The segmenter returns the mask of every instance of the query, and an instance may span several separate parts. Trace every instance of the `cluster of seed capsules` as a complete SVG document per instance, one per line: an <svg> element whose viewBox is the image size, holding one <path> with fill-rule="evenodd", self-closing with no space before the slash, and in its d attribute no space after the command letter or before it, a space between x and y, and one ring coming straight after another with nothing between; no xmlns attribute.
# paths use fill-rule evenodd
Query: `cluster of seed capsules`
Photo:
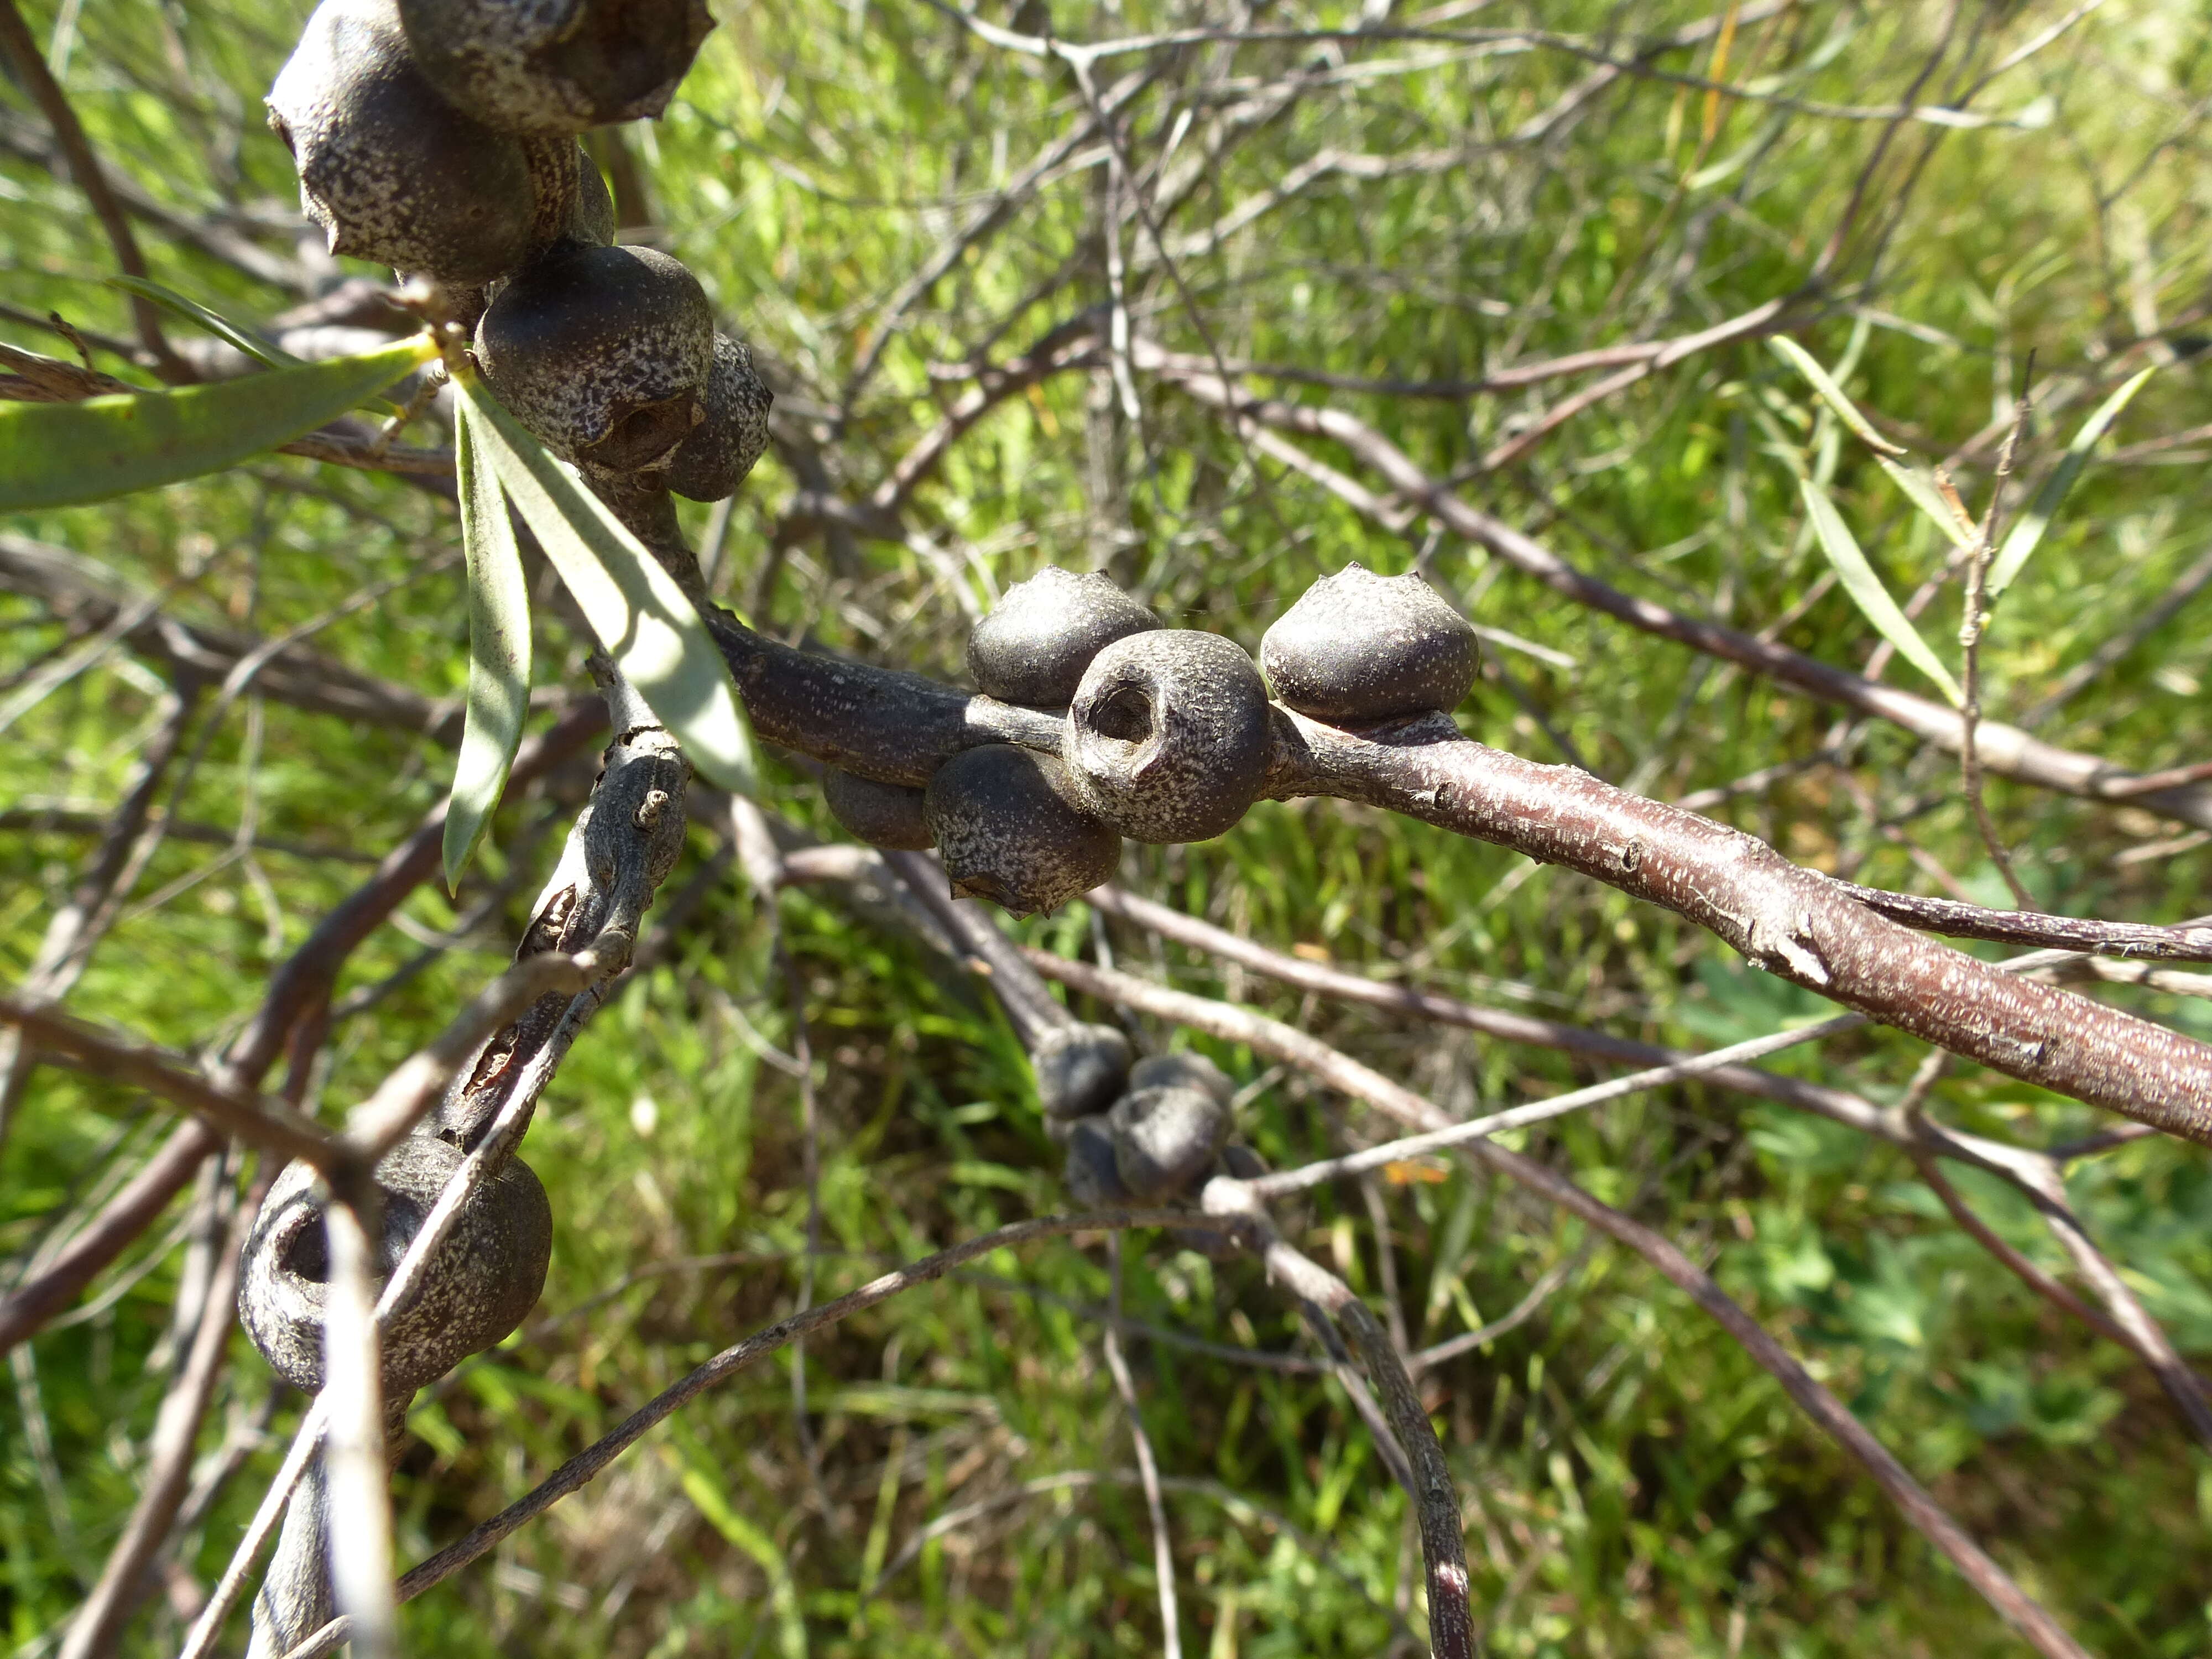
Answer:
<svg viewBox="0 0 2212 1659"><path fill-rule="evenodd" d="M1480 665L1473 627L1415 574L1386 579L1354 564L1316 584L1266 633L1258 663L1233 641L1199 629L1171 629L1105 577L1049 568L1010 590L970 634L967 660L977 689L993 699L1066 714L1059 756L1001 743L965 749L939 768L925 790L883 783L832 769L824 777L826 804L848 831L876 846L939 851L955 893L988 900L1018 915L1050 910L1112 878L1126 838L1161 844L1207 839L1230 830L1265 792L1275 744L1275 702L1313 720L1345 727L1405 720L1450 710L1468 693ZM1231 1146L1230 1081L1212 1064L1186 1054L1133 1061L1127 1042L1110 1028L1078 1024L1047 1033L1032 1056L1048 1125L1066 1146L1069 1190L1083 1202L1161 1201L1192 1193L1215 1168L1254 1174L1253 1154Z"/></svg>
<svg viewBox="0 0 2212 1659"><path fill-rule="evenodd" d="M331 252L382 263L438 288L445 312L473 334L474 354L492 391L548 448L591 475L619 476L706 501L732 495L765 447L770 395L742 340L720 331L705 289L678 260L651 248L614 245L615 210L602 177L577 140L588 128L659 114L713 24L702 0L322 0L267 98L270 124L294 155L307 214L325 230Z"/></svg>

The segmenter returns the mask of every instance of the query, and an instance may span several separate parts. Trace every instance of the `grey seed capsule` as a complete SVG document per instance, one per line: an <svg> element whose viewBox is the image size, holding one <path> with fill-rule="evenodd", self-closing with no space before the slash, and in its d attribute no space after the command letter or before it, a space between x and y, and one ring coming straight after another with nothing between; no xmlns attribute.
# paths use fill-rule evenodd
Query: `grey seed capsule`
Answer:
<svg viewBox="0 0 2212 1659"><path fill-rule="evenodd" d="M1053 909L1111 878L1120 860L1121 838L1076 805L1065 769L1051 757L1003 744L965 750L939 768L926 792L925 813L956 895L988 899L1018 916Z"/></svg>
<svg viewBox="0 0 2212 1659"><path fill-rule="evenodd" d="M713 362L704 397L704 418L678 446L669 465L668 485L676 493L696 501L718 501L732 494L751 470L767 444L772 393L756 369L748 346L732 336L715 334Z"/></svg>
<svg viewBox="0 0 2212 1659"><path fill-rule="evenodd" d="M1141 1089L1123 1097L1107 1115L1121 1184L1139 1201L1157 1200L1186 1190L1211 1166L1233 1127L1227 1108L1207 1091L1184 1085Z"/></svg>
<svg viewBox="0 0 2212 1659"><path fill-rule="evenodd" d="M301 179L303 211L325 231L331 253L375 261L459 289L481 284L513 270L528 255L536 227L536 196L524 147L514 139L484 125L441 98L411 57L392 0L325 0L313 13L266 99L270 124L292 153Z"/></svg>
<svg viewBox="0 0 2212 1659"><path fill-rule="evenodd" d="M703 0L399 0L399 12L427 74L453 102L473 110L486 125L507 132L572 136L595 125L659 116L714 23Z"/></svg>
<svg viewBox="0 0 2212 1659"><path fill-rule="evenodd" d="M465 1206L459 1224L433 1259L420 1297L398 1311L382 1334L384 1386L387 1399L402 1399L514 1331L537 1301L550 1261L551 1218L545 1191L528 1166L515 1159ZM323 1324L329 1265L321 1200L312 1168L295 1162L273 1182L246 1244L239 1300L240 1316L255 1346L282 1377L312 1394L323 1382ZM374 1265L378 1287L391 1275L465 1153L435 1136L411 1134L385 1156L374 1172L381 1199L381 1230Z"/></svg>
<svg viewBox="0 0 2212 1659"><path fill-rule="evenodd" d="M1334 724L1374 721L1452 709L1466 696L1476 677L1480 651L1474 629L1416 573L1385 579L1354 563L1310 587L1263 637L1260 659L1277 697L1302 714Z"/></svg>
<svg viewBox="0 0 2212 1659"><path fill-rule="evenodd" d="M539 440L565 459L624 473L661 463L703 417L703 396L713 361L714 321L711 307L697 279L677 260L649 248L562 245L519 273L486 311L477 329L476 352L492 391Z"/></svg>
<svg viewBox="0 0 2212 1659"><path fill-rule="evenodd" d="M1132 1091L1165 1086L1196 1087L1206 1091L1226 1106L1234 1097L1237 1085L1219 1066L1204 1055L1191 1052L1182 1052L1148 1057L1137 1062L1130 1073L1129 1086Z"/></svg>
<svg viewBox="0 0 2212 1659"><path fill-rule="evenodd" d="M1248 1147L1232 1143L1224 1147L1212 1166L1191 1185L1194 1196L1202 1193L1206 1182L1218 1175L1248 1181L1267 1172L1266 1163ZM1177 1248L1194 1250L1218 1262L1233 1260L1244 1250L1233 1234L1193 1228L1170 1229L1167 1237Z"/></svg>
<svg viewBox="0 0 2212 1659"><path fill-rule="evenodd" d="M1230 640L1195 630L1158 630L1124 637L1101 649L1086 671L1070 710L1067 763L1084 805L1125 836L1153 843L1194 842L1220 835L1235 824L1261 793L1268 765L1270 716L1265 687L1250 657Z"/></svg>
<svg viewBox="0 0 2212 1659"><path fill-rule="evenodd" d="M1153 613L1116 587L1102 572L1079 575L1056 568L1048 568L1010 589L972 631L968 646L968 665L979 690L1006 702L1056 708L1070 704L1093 657L1113 641L1161 627Z"/></svg>
<svg viewBox="0 0 2212 1659"><path fill-rule="evenodd" d="M1030 1057L1038 1093L1048 1119L1072 1120L1104 1111L1125 1089L1131 1076L1132 1048L1123 1033L1111 1027L1088 1023L1049 1029L1039 1038Z"/></svg>
<svg viewBox="0 0 2212 1659"><path fill-rule="evenodd" d="M1067 1137L1064 1180L1071 1196L1084 1208L1098 1208L1127 1202L1130 1195L1123 1185L1117 1167L1114 1139L1108 1128L1106 1117L1102 1115L1074 1120Z"/></svg>
<svg viewBox="0 0 2212 1659"><path fill-rule="evenodd" d="M824 799L836 820L858 840L878 848L922 851L934 845L924 812L924 790L878 782L834 768L825 769L823 781Z"/></svg>

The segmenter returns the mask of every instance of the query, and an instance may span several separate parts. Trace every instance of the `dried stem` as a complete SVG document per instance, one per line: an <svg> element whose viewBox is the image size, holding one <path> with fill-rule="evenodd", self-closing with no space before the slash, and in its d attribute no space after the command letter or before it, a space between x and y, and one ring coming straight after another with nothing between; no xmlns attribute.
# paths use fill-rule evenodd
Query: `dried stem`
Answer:
<svg viewBox="0 0 2212 1659"><path fill-rule="evenodd" d="M989 1253L1041 1237L1138 1227L1212 1224L1242 1232L1246 1224L1237 1221L1208 1223L1182 1210L1107 1210L1080 1216L1051 1216L1010 1224L879 1277L842 1297L792 1316L708 1359L562 1467L525 1497L409 1571L398 1581L398 1600L410 1600L483 1555L517 1529L595 1477L644 1434L696 1397L805 1334L817 1331ZM350 1626L337 1620L285 1656L283 1659L316 1659L350 1638Z"/></svg>
<svg viewBox="0 0 2212 1659"><path fill-rule="evenodd" d="M1481 1139L1461 1150L1635 1250L1713 1316L1784 1388L1816 1424L1861 1461L1913 1525L1944 1553L1995 1609L2050 1659L2087 1659L2085 1650L1960 1528L1875 1437L1711 1278L1674 1244L1537 1162ZM1067 961L1053 975L1086 994L1170 1020L1302 1067L1396 1120L1423 1129L1451 1127L1449 1117L1425 1099L1304 1032L1245 1009L1152 986L1124 974Z"/></svg>

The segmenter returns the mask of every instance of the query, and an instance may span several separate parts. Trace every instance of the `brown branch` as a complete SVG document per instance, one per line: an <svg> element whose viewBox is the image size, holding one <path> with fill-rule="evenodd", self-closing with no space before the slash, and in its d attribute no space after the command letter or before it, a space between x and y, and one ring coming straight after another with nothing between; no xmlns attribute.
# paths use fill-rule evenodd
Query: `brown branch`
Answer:
<svg viewBox="0 0 2212 1659"><path fill-rule="evenodd" d="M1680 915L1712 932L1761 968L1875 1019L2007 1074L2212 1145L2212 1046L2087 1000L2023 980L1925 939L1840 893L1828 879L1791 865L1761 842L1674 808L1638 799L1571 768L1542 766L1461 738L1447 717L1358 735L1279 712L1275 797L1327 793L1382 807L1579 872Z"/></svg>
<svg viewBox="0 0 2212 1659"><path fill-rule="evenodd" d="M1720 1323L1781 1385L1817 1425L1861 1461L1911 1523L1946 1555L1991 1606L2050 1659L2088 1659L2083 1649L1957 1525L1882 1444L1783 1346L1672 1243L1537 1162L1483 1139L1462 1151L1637 1251ZM1153 986L1127 975L1063 960L1050 973L1079 991L1196 1029L1301 1067L1399 1121L1425 1130L1449 1127L1450 1118L1425 1099L1299 1030L1241 1008Z"/></svg>
<svg viewBox="0 0 2212 1659"><path fill-rule="evenodd" d="M124 274L143 280L150 276L128 220L64 90L56 81L14 0L0 0L0 58L5 58L17 82L29 91L48 121L72 182L81 190L99 220ZM162 331L158 307L135 294L130 301L139 336L166 379L189 380L194 377L189 365L178 357Z"/></svg>
<svg viewBox="0 0 2212 1659"><path fill-rule="evenodd" d="M77 1069L143 1091L154 1098L197 1115L211 1127L289 1159L304 1159L321 1168L338 1167L347 1160L343 1145L330 1131L279 1101L204 1077L183 1056L94 1026L67 1014L12 995L0 994L0 1024L15 1025L42 1053L65 1058Z"/></svg>
<svg viewBox="0 0 2212 1659"><path fill-rule="evenodd" d="M1431 1648L1438 1659L1472 1659L1474 1650L1459 1497L1432 1425L1396 1347L1374 1315L1342 1279L1314 1262L1284 1240L1243 1183L1219 1178L1206 1187L1203 1203L1207 1214L1241 1220L1257 1230L1268 1277L1328 1315L1346 1334L1381 1394L1386 1425L1408 1462L1407 1488L1415 1505L1427 1582Z"/></svg>
<svg viewBox="0 0 2212 1659"><path fill-rule="evenodd" d="M1764 969L1875 1019L2027 1081L2212 1145L2212 1046L2077 996L2011 976L1879 915L1749 836L1612 787L1575 768L1545 767L1466 739L1446 715L1353 732L1324 726L1277 707L1267 797L1328 795L1385 808L1590 876L1705 927ZM962 694L915 676L799 652L757 635L726 611L709 610L706 617L758 732L769 740L885 782L924 785L944 758L981 742L1013 742L1058 753L1067 724L1062 716Z"/></svg>
<svg viewBox="0 0 2212 1659"><path fill-rule="evenodd" d="M1949 937L1978 939L2035 949L2052 949L2157 960L2212 962L2212 921L2191 921L2167 927L2058 916L2034 911L1996 911L1955 900L1892 893L1838 880L1832 884L1861 904L1907 927Z"/></svg>
<svg viewBox="0 0 2212 1659"><path fill-rule="evenodd" d="M1955 753L1963 741L1960 716L1951 708L1827 664L1778 644L1634 597L1583 573L1518 530L1476 508L1421 471L1402 450L1366 424L1341 410L1260 398L1224 383L1199 360L1179 360L1142 338L1133 344L1133 361L1139 369L1161 374L1204 404L1267 426L1338 442L1382 477L1395 497L1565 597L1640 629L1749 669L1804 695L1895 724L1936 746ZM2017 727L1984 721L1976 734L1982 763L1991 772L2063 793L2098 799L2131 785L2139 775L2101 759L2046 744ZM2130 798L2159 813L2212 828L2212 785L2184 785Z"/></svg>

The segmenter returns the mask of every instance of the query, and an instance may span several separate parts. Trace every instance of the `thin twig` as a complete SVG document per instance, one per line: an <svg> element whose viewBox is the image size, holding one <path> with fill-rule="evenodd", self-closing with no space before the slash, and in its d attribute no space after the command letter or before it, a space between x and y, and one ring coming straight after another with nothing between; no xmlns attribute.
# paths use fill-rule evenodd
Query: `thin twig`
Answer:
<svg viewBox="0 0 2212 1659"><path fill-rule="evenodd" d="M1079 1216L1051 1216L1010 1224L881 1276L843 1297L788 1317L710 1358L659 1395L501 1512L410 1571L398 1583L398 1600L409 1601L486 1553L515 1530L593 1479L645 1433L699 1395L797 1338L825 1328L985 1255L1041 1237L1138 1227L1210 1224L1239 1231L1243 1222L1210 1222L1185 1210L1104 1210ZM349 1626L338 1619L286 1655L283 1659L315 1659L349 1639Z"/></svg>
<svg viewBox="0 0 2212 1659"><path fill-rule="evenodd" d="M1110 1304L1114 1317L1103 1332L1104 1355L1129 1425L1151 1527L1165 1659L1181 1659L1182 1647L1173 1547L1156 1458L1146 1429L1133 1380L1122 1352L1117 1326L1121 1312L1123 1279L1120 1235L1108 1237Z"/></svg>
<svg viewBox="0 0 2212 1659"><path fill-rule="evenodd" d="M5 58L17 82L29 91L47 120L67 164L68 175L85 196L125 275L143 280L151 276L127 217L76 115L13 0L0 0L0 58ZM196 378L190 366L179 357L163 333L157 306L135 294L129 300L140 338L167 379L187 381Z"/></svg>
<svg viewBox="0 0 2212 1659"><path fill-rule="evenodd" d="M1543 1165L1486 1139L1468 1143L1462 1150L1633 1249L1723 1325L1824 1431L1858 1458L1911 1522L1946 1555L1984 1597L2049 1659L2088 1659L2086 1653L2051 1615L1972 1540L1875 1437L1707 1274L1668 1241ZM1245 1009L1163 989L1117 972L1070 962L1054 975L1085 994L1167 1018L1300 1066L1396 1120L1423 1129L1451 1127L1448 1116L1425 1099L1306 1033Z"/></svg>
<svg viewBox="0 0 2212 1659"><path fill-rule="evenodd" d="M1989 620L1984 585L2002 514L2004 491L2029 415L2028 398L2024 392L2016 404L2014 420L1998 455L1988 507L1966 554L1964 604L1959 636L1962 654L1962 698L1960 710L1960 753L1962 785L1983 842L2021 909L2030 912L2039 908L2015 871L2010 853L1999 836L1985 799L1977 737L1981 718L1980 644ZM2032 382L2033 359L2031 353L2026 375Z"/></svg>

